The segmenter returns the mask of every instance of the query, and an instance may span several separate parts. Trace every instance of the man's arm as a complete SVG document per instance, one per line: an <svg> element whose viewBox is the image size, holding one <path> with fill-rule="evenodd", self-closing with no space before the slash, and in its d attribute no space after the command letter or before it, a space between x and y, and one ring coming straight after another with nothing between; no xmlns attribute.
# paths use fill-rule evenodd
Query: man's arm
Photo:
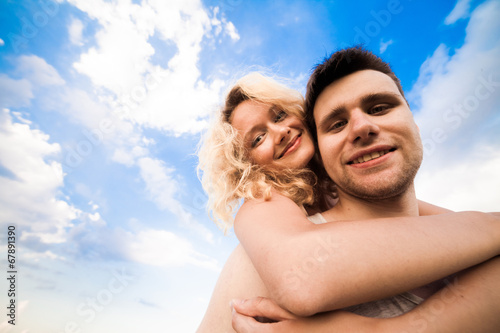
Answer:
<svg viewBox="0 0 500 333"><path fill-rule="evenodd" d="M387 297L421 286L482 262L500 253L500 219L488 213L466 212L414 218L382 219L363 221L338 222L315 225L309 222L299 207L290 200L274 193L270 201L250 201L242 205L236 217L235 232L265 284L278 304L296 314L306 316Z"/></svg>
<svg viewBox="0 0 500 333"><path fill-rule="evenodd" d="M393 332L420 333L445 333L468 332L497 333L500 326L500 286L498 282L500 275L500 256L458 274L452 283L435 294L413 310L401 316L388 319L376 319L363 317L343 311L335 311L307 318L297 318L285 310L278 307L272 300L261 298L234 303L233 320L233 328L239 333L246 333L259 332L263 333L296 332L318 333L323 332L368 332L373 333L380 332L389 333ZM260 316L274 319L279 321L271 324L259 323L251 317Z"/></svg>

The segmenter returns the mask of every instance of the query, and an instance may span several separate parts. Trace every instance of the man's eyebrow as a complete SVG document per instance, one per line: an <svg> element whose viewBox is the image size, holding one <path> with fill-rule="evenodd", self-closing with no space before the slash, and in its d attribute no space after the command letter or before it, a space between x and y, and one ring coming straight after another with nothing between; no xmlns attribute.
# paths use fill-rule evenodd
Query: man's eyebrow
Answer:
<svg viewBox="0 0 500 333"><path fill-rule="evenodd" d="M401 95L392 91L385 91L383 92L372 93L366 95L361 98L361 105L366 105L380 101L385 99L396 100L401 101L402 97ZM332 119L334 119L343 113L347 112L345 105L340 105L338 106L334 106L330 111L327 116L326 116L317 123L318 130L325 131Z"/></svg>
<svg viewBox="0 0 500 333"><path fill-rule="evenodd" d="M368 94L362 97L361 101L362 105L370 104L385 99L390 98L391 100L395 98L399 100L403 97L399 94L391 91L386 91L388 92L380 92L376 93Z"/></svg>

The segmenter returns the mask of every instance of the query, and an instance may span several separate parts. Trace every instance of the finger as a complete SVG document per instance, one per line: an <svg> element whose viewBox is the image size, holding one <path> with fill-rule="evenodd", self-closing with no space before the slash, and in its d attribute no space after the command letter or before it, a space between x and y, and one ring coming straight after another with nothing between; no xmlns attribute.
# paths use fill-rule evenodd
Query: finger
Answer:
<svg viewBox="0 0 500 333"><path fill-rule="evenodd" d="M233 300L232 305L236 311L244 315L251 317L263 317L278 321L289 319L293 319L297 318L294 315L278 306L273 300L267 298L259 297L254 298L246 300Z"/></svg>
<svg viewBox="0 0 500 333"><path fill-rule="evenodd" d="M256 320L251 317L246 316L239 313L233 310L232 317L232 326L234 330L238 333L251 333L255 332L264 333L268 332L265 324L258 323Z"/></svg>

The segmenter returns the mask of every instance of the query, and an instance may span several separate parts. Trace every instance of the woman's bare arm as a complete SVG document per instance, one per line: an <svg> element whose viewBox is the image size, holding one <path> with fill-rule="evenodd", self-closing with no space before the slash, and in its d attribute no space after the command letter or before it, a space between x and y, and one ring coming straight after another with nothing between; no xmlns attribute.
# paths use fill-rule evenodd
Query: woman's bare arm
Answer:
<svg viewBox="0 0 500 333"><path fill-rule="evenodd" d="M252 298L258 296L269 296L269 294L250 260L241 245L238 245L231 254L227 260L220 274L205 314L196 332L199 333L234 333L231 323L231 310L228 303L235 298Z"/></svg>
<svg viewBox="0 0 500 333"><path fill-rule="evenodd" d="M451 213L433 216L378 219L363 221L338 222L315 225L309 222L299 207L287 198L276 194L268 201L248 201L240 209L235 220L235 232L274 299L283 307L298 315L307 316L320 312L328 311L387 297L421 286L482 262L500 254L500 220L498 216L476 212Z"/></svg>

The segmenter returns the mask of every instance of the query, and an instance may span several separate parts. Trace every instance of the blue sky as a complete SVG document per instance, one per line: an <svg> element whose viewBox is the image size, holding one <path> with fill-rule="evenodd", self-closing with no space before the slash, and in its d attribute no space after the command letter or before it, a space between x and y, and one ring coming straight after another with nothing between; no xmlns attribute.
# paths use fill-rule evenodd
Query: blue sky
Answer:
<svg viewBox="0 0 500 333"><path fill-rule="evenodd" d="M425 149L425 161L415 183L419 198L456 210L499 210L500 122L500 1L422 1L401 0L352 2L340 1L155 1L125 0L15 1L3 0L0 6L0 222L3 236L11 224L17 228L17 326L0 321L1 332L132 332L160 329L167 332L193 332L202 318L221 267L238 241L232 234L224 236L209 219L205 210L206 197L196 176L196 146L212 112L217 109L229 84L243 74L256 68L289 79L289 85L303 92L312 67L336 49L360 43L389 61L400 79L421 131ZM2 295L8 288L5 279L1 279ZM0 239L5 250L6 237Z"/></svg>

